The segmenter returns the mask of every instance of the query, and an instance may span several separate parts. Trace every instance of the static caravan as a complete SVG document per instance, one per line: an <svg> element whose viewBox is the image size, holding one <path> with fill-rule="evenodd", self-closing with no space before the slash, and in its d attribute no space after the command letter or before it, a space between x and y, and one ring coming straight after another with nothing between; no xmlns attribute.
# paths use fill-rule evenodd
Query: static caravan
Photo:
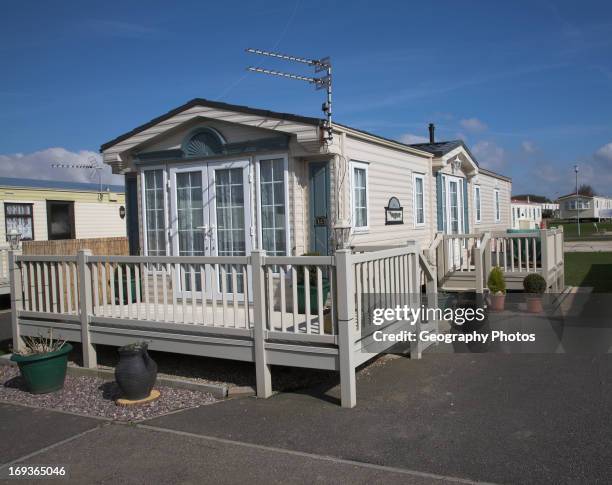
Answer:
<svg viewBox="0 0 612 485"><path fill-rule="evenodd" d="M558 201L560 209L560 217L563 219L575 219L579 217L581 219L588 219L599 220L612 218L612 198L600 196L589 196L583 195L569 194L559 198Z"/></svg>
<svg viewBox="0 0 612 485"><path fill-rule="evenodd" d="M6 242L6 233L15 229L20 235L21 240L27 241L32 240L38 241L62 239L77 239L122 236L126 235L124 190L122 186L104 186L101 193L98 184L45 180L41 180L1 177L0 182L0 200L3 206L0 212L0 239Z"/></svg>
<svg viewBox="0 0 612 485"><path fill-rule="evenodd" d="M511 201L512 213L512 229L537 229L541 227L542 219L542 213L543 209L541 203L530 202L529 200L513 200Z"/></svg>
<svg viewBox="0 0 612 485"><path fill-rule="evenodd" d="M333 142L324 141L323 120L199 99L187 103L101 146L104 162L112 167L114 173L126 175L126 191L136 191L139 247L135 254L180 256L185 255L236 256L248 254L252 249L262 249L272 255L331 254L338 245L351 247L401 245L411 240L426 248L438 233L461 234L510 228L510 178L482 169L462 141L436 142L432 125L430 143L409 145L339 124L333 124Z"/></svg>

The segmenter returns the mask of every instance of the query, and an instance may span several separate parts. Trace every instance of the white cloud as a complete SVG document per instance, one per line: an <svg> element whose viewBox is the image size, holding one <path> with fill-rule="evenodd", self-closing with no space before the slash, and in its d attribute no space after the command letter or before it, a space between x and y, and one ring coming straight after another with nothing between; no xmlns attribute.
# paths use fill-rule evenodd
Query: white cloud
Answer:
<svg viewBox="0 0 612 485"><path fill-rule="evenodd" d="M480 120L476 118L468 118L460 120L460 124L465 130L476 133L485 131L488 128L486 124Z"/></svg>
<svg viewBox="0 0 612 485"><path fill-rule="evenodd" d="M399 139L402 143L408 144L425 143L426 143L430 140L426 137L409 133L407 133L400 136Z"/></svg>
<svg viewBox="0 0 612 485"><path fill-rule="evenodd" d="M603 161L608 162L612 162L612 142L603 146L595 152L595 157L600 160Z"/></svg>
<svg viewBox="0 0 612 485"><path fill-rule="evenodd" d="M536 151L536 147L534 143L534 142L526 140L521 143L521 146L524 152L530 154L535 152Z"/></svg>
<svg viewBox="0 0 612 485"><path fill-rule="evenodd" d="M495 170L501 168L505 163L505 152L503 148L490 141L480 141L473 146L472 151L478 160L485 168L489 168Z"/></svg>
<svg viewBox="0 0 612 485"><path fill-rule="evenodd" d="M67 164L83 164L94 159L101 163L101 155L95 152L86 150L73 152L61 147L54 147L30 153L0 154L0 176L9 177L84 182L97 183L97 177L92 177L90 169L75 169L53 168L52 164L62 163ZM102 182L108 184L123 184L124 180L122 176L112 174L109 166L104 166L102 173Z"/></svg>

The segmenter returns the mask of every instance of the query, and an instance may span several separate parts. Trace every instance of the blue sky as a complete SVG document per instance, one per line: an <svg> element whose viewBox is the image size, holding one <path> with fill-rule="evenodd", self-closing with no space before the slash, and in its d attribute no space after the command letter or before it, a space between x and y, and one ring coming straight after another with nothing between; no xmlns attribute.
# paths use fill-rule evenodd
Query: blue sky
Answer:
<svg viewBox="0 0 612 485"><path fill-rule="evenodd" d="M514 177L514 194L529 191L555 197L573 189L573 163L580 163L582 180L593 184L598 192L612 194L612 4L608 2L491 2L461 1L416 2L328 2L287 0L278 2L129 2L2 2L0 34L0 177L9 175L86 179L86 174L48 169L50 162L85 160L97 153L100 144L197 96L318 117L323 94L301 83L246 73L244 68L251 63L293 70L300 68L245 54L243 48L251 46L311 57L330 55L334 66L334 108L336 121L390 137L414 142L426 136L428 122L436 122L438 139L464 138L482 165Z"/></svg>

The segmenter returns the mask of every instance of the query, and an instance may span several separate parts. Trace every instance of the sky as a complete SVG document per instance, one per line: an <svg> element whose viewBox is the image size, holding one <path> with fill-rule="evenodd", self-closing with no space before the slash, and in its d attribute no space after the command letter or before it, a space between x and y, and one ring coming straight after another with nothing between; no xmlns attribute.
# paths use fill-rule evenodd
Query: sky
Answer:
<svg viewBox="0 0 612 485"><path fill-rule="evenodd" d="M326 2L297 0L232 2L173 1L43 2L0 0L0 176L91 181L90 170L50 168L52 163L80 163L99 158L99 145L196 97L318 117L324 93L304 83L245 72L249 64L311 75L307 67L246 54L245 47L274 50L311 58L332 57L335 118L340 123L411 143L426 140L428 122L436 123L438 140L463 138L482 166L513 177L513 193L535 193L554 198L574 190L574 163L579 165L580 183L590 183L598 193L612 195L612 3L588 1L486 1ZM121 183L121 177L104 174L104 182Z"/></svg>

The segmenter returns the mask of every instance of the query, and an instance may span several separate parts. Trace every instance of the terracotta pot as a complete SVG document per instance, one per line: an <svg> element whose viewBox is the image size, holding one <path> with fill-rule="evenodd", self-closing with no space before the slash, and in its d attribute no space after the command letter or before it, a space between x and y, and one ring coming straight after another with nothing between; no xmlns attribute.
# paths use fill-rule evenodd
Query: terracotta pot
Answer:
<svg viewBox="0 0 612 485"><path fill-rule="evenodd" d="M503 311L505 307L505 294L492 294L490 297L490 307L491 311Z"/></svg>
<svg viewBox="0 0 612 485"><path fill-rule="evenodd" d="M533 296L535 297L527 297L527 311L530 313L543 313L542 297L538 296Z"/></svg>

